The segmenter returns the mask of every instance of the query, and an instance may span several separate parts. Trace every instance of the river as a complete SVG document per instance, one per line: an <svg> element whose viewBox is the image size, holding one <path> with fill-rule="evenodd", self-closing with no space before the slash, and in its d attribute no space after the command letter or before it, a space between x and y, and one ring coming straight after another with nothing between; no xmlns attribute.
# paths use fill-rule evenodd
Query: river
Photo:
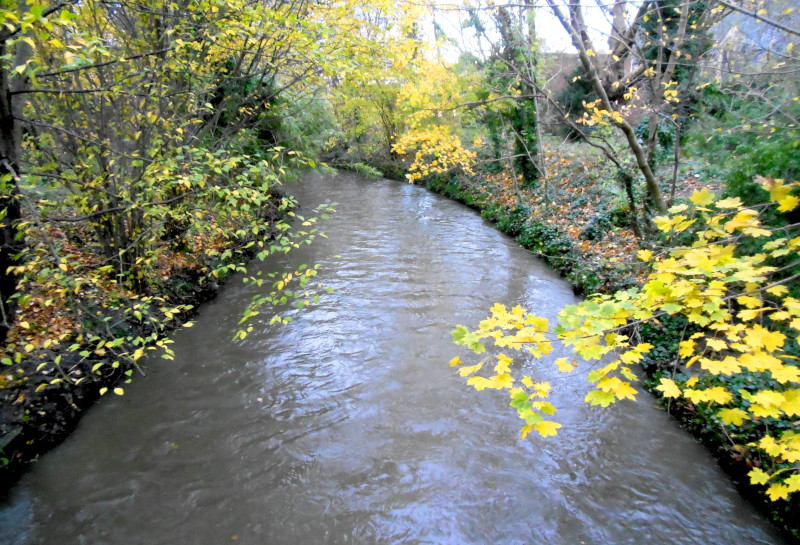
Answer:
<svg viewBox="0 0 800 545"><path fill-rule="evenodd" d="M174 334L175 361L150 361L148 373L127 386L124 397L109 396L87 414L71 437L36 464L0 504L0 545L367 544L587 544L780 544L776 531L741 498L708 454L645 394L603 410L584 405L585 375L562 375L542 361L531 368L535 377L552 380L562 429L557 437L518 439L519 422L504 393L472 390L446 363L462 350L451 344L449 332L457 322L475 326L493 303L520 304L549 318L575 299L565 282L467 208L415 186L386 180L368 181L344 172L335 177L312 176L290 189L309 209L321 201L338 201L337 212L323 224L327 237L282 258L286 263L321 263L320 280L335 290L288 325L269 325L266 312L244 342L230 342L238 317L256 288L232 280L215 301L204 306L194 327ZM269 271L280 265L273 261L260 266Z"/></svg>

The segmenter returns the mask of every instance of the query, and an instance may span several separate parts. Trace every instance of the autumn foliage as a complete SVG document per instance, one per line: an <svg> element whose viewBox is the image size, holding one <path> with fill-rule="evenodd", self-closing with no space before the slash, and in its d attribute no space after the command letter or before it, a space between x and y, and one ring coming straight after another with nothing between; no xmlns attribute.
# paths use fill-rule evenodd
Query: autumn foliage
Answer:
<svg viewBox="0 0 800 545"><path fill-rule="evenodd" d="M654 346L638 340L639 325L671 315L685 318L686 326L677 359L672 363L672 376L661 378L658 388L665 396L711 407L732 439L743 424L755 425L759 429L757 438L737 447L759 451L767 462L750 472L752 483L768 485L767 494L775 501L800 490L800 478L795 465L800 459L800 433L773 423L800 417L800 369L797 364L796 343L800 326L800 302L789 288L795 277L784 274L784 259L797 263L800 245L796 226L772 228L763 225L758 215L766 206L789 213L799 206L794 190L799 184L765 179L761 180L770 195L770 204L746 208L738 197L718 200L707 190L695 192L687 203L671 207L669 215L655 218L659 229L669 238L691 232L691 244L665 249L655 255L649 250L641 250L638 257L652 266L643 287L595 297L561 310L557 327L517 306L509 311L502 305L495 305L476 331L460 326L453 333L455 342L477 353L485 352L485 340L502 349L525 352L537 359L549 353L556 342L571 348L578 359L561 358L553 363L563 372L588 367L588 381L594 386L585 398L589 404L604 406L637 396L637 376L632 369ZM477 389L509 389L511 403L523 420L522 437L534 430L545 436L554 434L560 425L551 419L557 409L546 400L551 385L534 381L502 353L458 370ZM497 360L492 377L477 374L491 360ZM758 241L752 250L744 242ZM458 357L450 365L464 365Z"/></svg>

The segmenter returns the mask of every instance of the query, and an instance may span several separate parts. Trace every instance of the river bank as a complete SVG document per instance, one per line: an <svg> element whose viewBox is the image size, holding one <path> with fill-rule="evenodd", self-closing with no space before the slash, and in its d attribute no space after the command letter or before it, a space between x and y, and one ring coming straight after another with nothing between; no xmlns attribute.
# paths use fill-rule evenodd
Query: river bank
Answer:
<svg viewBox="0 0 800 545"><path fill-rule="evenodd" d="M636 255L640 247L633 233L625 224L625 215L617 198L609 198L607 181L612 174L594 170L593 174L582 165L584 175L566 170L551 172L551 176L562 181L560 191L567 196L566 200L546 202L531 191L521 191L506 175L470 176L459 174L432 176L423 183L430 190L462 203L478 211L500 231L512 237L522 246L544 261L568 281L577 295L613 292L641 285L646 269ZM667 317L656 324L646 324L638 330L642 341L656 346L641 365L647 379L642 384L679 423L712 453L742 495L770 519L791 543L800 543L800 499L793 497L788 500L770 501L761 487L750 484L748 472L766 461L755 458L741 446L748 442L751 430L723 426L711 410L684 400L665 399L657 387L660 378L674 375L680 333L686 324ZM568 157L554 163L567 168L576 158ZM690 187L700 188L699 181L691 177L684 181Z"/></svg>
<svg viewBox="0 0 800 545"><path fill-rule="evenodd" d="M124 395L124 386L148 370L137 361L145 354L159 354L166 359L173 358L168 335L181 327L189 326L202 304L213 299L221 286L233 272L244 270L244 264L279 233L277 226L288 218L295 205L275 191L258 213L265 227L255 235L251 232L234 236L196 236L162 254L153 280L142 293L132 293L111 282L98 283L75 293L74 305L85 308L83 313L64 305L42 306L41 301L55 297L34 284L21 297L16 319L2 348L3 369L0 378L0 492L7 491L40 456L59 444L74 430L84 413L103 396ZM70 267L96 266L93 256L84 248L72 247ZM97 313L98 319L87 323L85 311L88 307Z"/></svg>
<svg viewBox="0 0 800 545"><path fill-rule="evenodd" d="M319 262L319 280L334 290L288 325L270 325L267 312L254 320L254 331L240 342L230 343L231 332L257 287L233 282L196 317L195 326L174 334L175 359L127 387L125 397L111 397L89 412L69 440L35 464L0 508L0 531L11 535L10 545L86 542L113 545L144 543L238 543L420 544L602 543L612 545L648 542L688 545L727 545L738 542L784 545L774 528L741 498L708 453L645 396L599 412L581 402L589 387L582 375L563 376L554 366L541 366L541 379L554 381L553 400L564 428L557 437L518 439L518 421L503 396L474 392L446 363L457 351L448 334L455 319L474 324L494 301L512 300L550 318L563 306L577 301L569 286L539 260L462 205L417 186L342 173L333 179L316 175L292 189L306 208L326 198L341 203L325 225L327 237L251 268L255 272Z"/></svg>

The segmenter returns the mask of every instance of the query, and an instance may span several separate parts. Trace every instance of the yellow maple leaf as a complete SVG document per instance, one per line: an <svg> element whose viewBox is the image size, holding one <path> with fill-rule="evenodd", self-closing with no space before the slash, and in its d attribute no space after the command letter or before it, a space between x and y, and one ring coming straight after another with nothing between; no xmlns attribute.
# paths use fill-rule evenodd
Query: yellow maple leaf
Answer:
<svg viewBox="0 0 800 545"><path fill-rule="evenodd" d="M785 184L784 179L774 179L761 176L756 176L755 180L766 190L769 192L771 201L776 202L780 202L782 199L791 194L792 186Z"/></svg>
<svg viewBox="0 0 800 545"><path fill-rule="evenodd" d="M684 358L693 355L696 345L695 341L691 340L686 340L679 343L680 348L679 352L679 356Z"/></svg>
<svg viewBox="0 0 800 545"><path fill-rule="evenodd" d="M773 378L782 384L789 382L796 382L800 381L800 369L794 366L788 365L784 365L781 367L771 371Z"/></svg>
<svg viewBox="0 0 800 545"><path fill-rule="evenodd" d="M535 390L535 395L542 397L547 397L551 389L551 384L548 382L544 382L540 383L534 383L533 386Z"/></svg>
<svg viewBox="0 0 800 545"><path fill-rule="evenodd" d="M559 371L568 373L574 370L575 366L575 360L567 357L563 357L556 360L555 364L558 367Z"/></svg>
<svg viewBox="0 0 800 545"><path fill-rule="evenodd" d="M784 482L785 485L788 486L790 493L800 491L800 474L794 474L786 479Z"/></svg>
<svg viewBox="0 0 800 545"><path fill-rule="evenodd" d="M532 402L531 406L537 410L549 415L554 415L557 411L555 406L548 402L544 401L536 401Z"/></svg>
<svg viewBox="0 0 800 545"><path fill-rule="evenodd" d="M712 374L717 375L721 374L726 375L730 375L741 372L741 367L738 361L734 357L728 356L721 360L711 360L707 358L701 358L700 361L701 368L708 371Z"/></svg>
<svg viewBox="0 0 800 545"><path fill-rule="evenodd" d="M463 364L462 359L461 361L460 357L456 356L449 361L449 366L454 367Z"/></svg>
<svg viewBox="0 0 800 545"><path fill-rule="evenodd" d="M699 206L706 206L712 203L714 199L715 195L706 188L704 188L700 191L695 191L690 198L691 202Z"/></svg>
<svg viewBox="0 0 800 545"><path fill-rule="evenodd" d="M467 384L473 386L478 392L490 386L491 383L490 380L483 377L478 376L474 376L469 378Z"/></svg>
<svg viewBox="0 0 800 545"><path fill-rule="evenodd" d="M725 225L725 230L732 234L735 231L750 227L756 227L760 224L756 218L758 214L753 210L743 210L739 212L730 220ZM719 206L724 201L720 201L716 204Z"/></svg>
<svg viewBox="0 0 800 545"><path fill-rule="evenodd" d="M663 393L664 397L672 398L676 398L681 397L682 393L680 389L673 380L665 378L660 378L660 385L655 387L655 389L659 390Z"/></svg>
<svg viewBox="0 0 800 545"><path fill-rule="evenodd" d="M799 199L793 195L789 195L780 200L778 210L782 212L788 212L794 210L800 203L800 199Z"/></svg>
<svg viewBox="0 0 800 545"><path fill-rule="evenodd" d="M465 377L474 373L481 369L483 366L483 362L482 362L472 366L464 367L458 370L461 377Z"/></svg>
<svg viewBox="0 0 800 545"><path fill-rule="evenodd" d="M740 426L742 423L750 418L746 411L736 408L725 408L717 412L717 416L727 425L733 425Z"/></svg>
<svg viewBox="0 0 800 545"><path fill-rule="evenodd" d="M549 421L544 421L534 425L534 427L539 434L543 437L547 437L552 435L556 435L559 428L561 428L561 424L555 422Z"/></svg>
<svg viewBox="0 0 800 545"><path fill-rule="evenodd" d="M787 390L783 392L784 399L780 404L780 409L789 416L800 416L800 389L794 389L792 390Z"/></svg>
<svg viewBox="0 0 800 545"><path fill-rule="evenodd" d="M771 331L758 324L757 324L747 330L744 340L746 344L754 348L765 348L767 352L773 352L783 346L786 339L785 335L778 331Z"/></svg>
<svg viewBox="0 0 800 545"><path fill-rule="evenodd" d="M714 402L720 404L726 404L730 402L733 398L732 394L723 387L720 386L716 386L711 388L707 388L705 391L707 401Z"/></svg>
<svg viewBox="0 0 800 545"><path fill-rule="evenodd" d="M724 209L732 209L741 207L743 204L739 197L733 197L731 198L724 199L716 202L716 207Z"/></svg>
<svg viewBox="0 0 800 545"><path fill-rule="evenodd" d="M771 501L776 501L779 499L784 499L788 498L790 491L789 487L785 485L777 483L774 483L768 487L766 492L769 497Z"/></svg>
<svg viewBox="0 0 800 545"><path fill-rule="evenodd" d="M506 373L509 369L510 364L513 363L513 359L508 357L503 354L497 355L498 361L494 369L497 374Z"/></svg>
<svg viewBox="0 0 800 545"><path fill-rule="evenodd" d="M760 484L762 485L767 483L770 479L770 476L760 468L753 468L748 474L751 484L757 485Z"/></svg>
<svg viewBox="0 0 800 545"><path fill-rule="evenodd" d="M779 392L770 390L763 390L752 395L753 402L766 407L772 407L770 406L779 407L786 401L785 395Z"/></svg>
<svg viewBox="0 0 800 545"><path fill-rule="evenodd" d="M631 386L630 382L624 381L619 383L613 391L613 392L618 399L628 399L635 400L635 397L638 392Z"/></svg>
<svg viewBox="0 0 800 545"><path fill-rule="evenodd" d="M779 418L781 413L778 407L772 406L766 406L758 404L752 404L748 409L755 417L762 418Z"/></svg>
<svg viewBox="0 0 800 545"><path fill-rule="evenodd" d="M672 228L673 222L669 216L657 216L653 220L659 230L663 232L669 232Z"/></svg>
<svg viewBox="0 0 800 545"><path fill-rule="evenodd" d="M490 383L489 387L496 389L503 389L510 388L514 385L514 380L511 375L506 373L502 373L494 376L489 379Z"/></svg>
<svg viewBox="0 0 800 545"><path fill-rule="evenodd" d="M784 285L778 285L767 289L766 292L776 296L780 296L784 295L788 293L788 288ZM773 320L776 315L772 314Z"/></svg>

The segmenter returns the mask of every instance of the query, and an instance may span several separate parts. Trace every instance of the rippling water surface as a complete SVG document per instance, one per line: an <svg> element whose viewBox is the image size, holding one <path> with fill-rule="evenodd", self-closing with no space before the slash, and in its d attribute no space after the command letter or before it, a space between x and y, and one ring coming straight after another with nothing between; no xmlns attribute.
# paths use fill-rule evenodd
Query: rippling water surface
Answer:
<svg viewBox="0 0 800 545"><path fill-rule="evenodd" d="M336 291L287 326L267 326L267 315L243 344L229 342L242 308L255 292L235 280L203 310L194 327L175 335L175 362L153 361L147 376L136 380L122 397L105 400L83 419L77 431L59 448L45 456L0 505L0 545L323 544L732 544L778 544L774 531L737 494L711 458L645 395L602 411L584 406L585 376L556 376L540 362L531 373L553 379L562 431L556 438L517 440L518 421L501 393L472 391L446 364L458 351L448 335L456 322L475 325L495 302L523 305L549 317L574 299L568 286L529 254L460 205L401 182L366 181L347 173L334 177L312 176L293 190L309 208L327 199L341 204L324 228L328 236L286 258L289 263L322 263L321 280Z"/></svg>

